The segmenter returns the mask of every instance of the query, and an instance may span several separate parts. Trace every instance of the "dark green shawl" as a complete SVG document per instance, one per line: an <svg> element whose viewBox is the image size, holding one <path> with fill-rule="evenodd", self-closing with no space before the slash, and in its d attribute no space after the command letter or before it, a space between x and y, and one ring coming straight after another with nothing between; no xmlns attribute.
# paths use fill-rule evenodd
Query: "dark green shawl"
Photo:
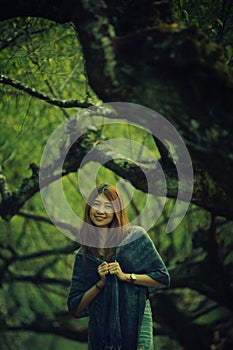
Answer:
<svg viewBox="0 0 233 350"><path fill-rule="evenodd" d="M99 259L88 253L86 255L86 262L83 261L81 248L76 254L70 291L68 298L68 310L76 317L89 316L89 349L94 350L136 350L137 348L139 334L147 296L151 293L159 289L169 286L170 280L167 269L163 261L145 230L137 225L129 229L129 232L122 245L116 248L116 254L112 257L112 261L117 260L125 273L146 274L164 285L164 287L146 287L121 281L114 275L107 275L105 287L86 309L76 316L75 312L85 292L95 284L99 279L97 268L103 260Z"/></svg>

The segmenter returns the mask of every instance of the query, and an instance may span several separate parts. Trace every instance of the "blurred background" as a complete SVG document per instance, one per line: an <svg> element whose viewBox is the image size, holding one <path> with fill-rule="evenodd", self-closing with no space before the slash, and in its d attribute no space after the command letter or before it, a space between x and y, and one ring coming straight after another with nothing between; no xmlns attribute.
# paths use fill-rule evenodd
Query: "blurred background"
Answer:
<svg viewBox="0 0 233 350"><path fill-rule="evenodd" d="M84 133L71 150L64 172L63 187L68 202L76 214L82 219L85 202L79 189L78 176L81 171L88 188L95 163L93 158L80 169L81 160L98 142L121 137L143 145L134 162L150 162L143 152L146 147L158 159L165 173L168 186L168 197L163 210L164 198L156 198L155 205L144 213L138 224L143 226L159 209L163 213L148 232L168 267L171 277L171 287L151 297L154 321L154 343L157 350L233 349L233 293L232 268L233 260L232 187L231 175L233 154L231 137L233 77L232 72L233 42L233 7L231 1L206 1L174 0L141 2L108 1L85 8L80 0L78 9L68 1L66 14L59 5L47 0L46 8L32 5L30 10L19 5L12 11L3 6L0 24L1 113L0 152L0 187L1 193L0 218L0 346L1 350L56 349L87 349L87 319L74 319L68 314L66 304L75 252L80 244L69 239L54 226L43 207L38 184L38 169L44 147L52 132L69 117L90 106L115 100L137 103L153 108L171 121L183 137L192 158L195 176L193 197L185 218L172 233L166 235L166 226L174 206L177 189L177 178L173 161L163 146L148 130L127 124L96 127L90 122L91 131ZM117 184L122 179L128 215L131 221L143 210L148 195L144 176L137 174L135 168L129 173L129 159L115 163L108 162L98 170L97 181ZM77 19L68 7L74 7L73 13L77 10ZM54 202L54 213L59 204Z"/></svg>

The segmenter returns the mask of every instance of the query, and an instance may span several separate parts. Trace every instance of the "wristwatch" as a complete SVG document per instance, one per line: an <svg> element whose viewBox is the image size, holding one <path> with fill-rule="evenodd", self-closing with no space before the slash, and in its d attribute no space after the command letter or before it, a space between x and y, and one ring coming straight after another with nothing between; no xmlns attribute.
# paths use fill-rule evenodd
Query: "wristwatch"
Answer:
<svg viewBox="0 0 233 350"><path fill-rule="evenodd" d="M135 283L136 279L137 279L135 274L133 273L131 273L130 276L130 281L131 283Z"/></svg>

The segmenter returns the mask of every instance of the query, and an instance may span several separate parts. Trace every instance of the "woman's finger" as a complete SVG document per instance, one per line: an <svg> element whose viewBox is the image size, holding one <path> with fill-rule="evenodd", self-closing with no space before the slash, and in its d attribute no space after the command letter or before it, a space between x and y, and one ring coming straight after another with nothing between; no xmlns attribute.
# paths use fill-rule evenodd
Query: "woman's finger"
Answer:
<svg viewBox="0 0 233 350"><path fill-rule="evenodd" d="M108 266L109 268L118 267L119 267L119 263L117 262L111 262L113 263L109 263Z"/></svg>
<svg viewBox="0 0 233 350"><path fill-rule="evenodd" d="M102 276L106 276L104 275L108 274L109 270L108 272L108 264L105 262L104 262L98 266L98 273Z"/></svg>

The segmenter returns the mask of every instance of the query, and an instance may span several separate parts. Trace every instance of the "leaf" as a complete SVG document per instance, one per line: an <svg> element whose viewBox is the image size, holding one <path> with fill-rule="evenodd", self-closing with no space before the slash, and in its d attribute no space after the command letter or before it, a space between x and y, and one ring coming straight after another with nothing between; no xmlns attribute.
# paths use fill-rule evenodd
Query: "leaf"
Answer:
<svg viewBox="0 0 233 350"><path fill-rule="evenodd" d="M221 27L223 27L223 23L221 19L217 18L216 21L219 25Z"/></svg>

